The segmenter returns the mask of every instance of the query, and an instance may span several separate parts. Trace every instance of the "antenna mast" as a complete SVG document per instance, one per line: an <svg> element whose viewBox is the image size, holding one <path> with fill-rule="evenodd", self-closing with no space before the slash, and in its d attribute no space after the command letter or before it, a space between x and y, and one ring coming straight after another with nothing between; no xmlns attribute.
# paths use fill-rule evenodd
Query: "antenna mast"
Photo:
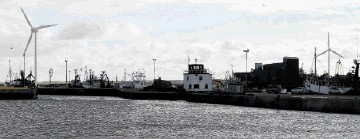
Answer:
<svg viewBox="0 0 360 139"><path fill-rule="evenodd" d="M126 76L127 76L126 72L126 68L124 68L124 72L123 81L126 81Z"/></svg>
<svg viewBox="0 0 360 139"><path fill-rule="evenodd" d="M9 59L9 72L7 76L8 78L9 76L10 81L9 79L9 84L12 80L12 73L13 75L11 67L11 61Z"/></svg>
<svg viewBox="0 0 360 139"><path fill-rule="evenodd" d="M88 80L88 75L87 66L85 66L85 71L84 75L85 73L84 78L85 76L84 81L86 81Z"/></svg>
<svg viewBox="0 0 360 139"><path fill-rule="evenodd" d="M190 63L190 58L188 53L188 66Z"/></svg>

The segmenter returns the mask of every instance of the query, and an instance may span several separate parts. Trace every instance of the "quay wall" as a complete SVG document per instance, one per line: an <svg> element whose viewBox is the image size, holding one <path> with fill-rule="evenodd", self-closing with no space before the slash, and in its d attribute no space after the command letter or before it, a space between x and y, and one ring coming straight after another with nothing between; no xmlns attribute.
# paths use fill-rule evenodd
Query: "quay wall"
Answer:
<svg viewBox="0 0 360 139"><path fill-rule="evenodd" d="M0 92L0 99L36 99L37 97L37 93L35 89L27 88L18 88L2 89L1 87Z"/></svg>
<svg viewBox="0 0 360 139"><path fill-rule="evenodd" d="M110 88L87 88L89 89L81 88L38 88L38 94L43 95L69 95L88 96L118 96L118 92L116 89Z"/></svg>
<svg viewBox="0 0 360 139"><path fill-rule="evenodd" d="M190 102L201 103L221 104L230 105L254 107L291 110L314 111L340 113L360 114L360 100L360 96L344 96L322 95L301 95L279 94L256 93L238 94L204 93L165 92L151 91L122 90L116 89L90 89L62 88L38 88L38 94L49 95L71 95L114 96L129 99L152 100L182 100Z"/></svg>
<svg viewBox="0 0 360 139"><path fill-rule="evenodd" d="M360 114L360 99L356 98L359 96L350 96L345 98L343 97L331 96L327 96L317 97L316 95L303 97L299 96L295 96L284 94L253 94L231 95L221 95L199 94L189 94L184 100L191 102L203 103L207 103L224 104L242 106L255 107L268 108L279 109L292 110L313 111L328 112L335 113L339 113Z"/></svg>

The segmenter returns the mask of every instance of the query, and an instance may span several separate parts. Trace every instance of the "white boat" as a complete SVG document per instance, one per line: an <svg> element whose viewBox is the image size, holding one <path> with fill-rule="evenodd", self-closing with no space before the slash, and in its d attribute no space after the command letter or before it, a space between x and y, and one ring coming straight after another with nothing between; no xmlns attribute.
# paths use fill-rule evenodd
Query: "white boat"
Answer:
<svg viewBox="0 0 360 139"><path fill-rule="evenodd" d="M307 85L307 86L311 92L323 94L343 94L351 90L353 88L349 87L343 87L333 86L325 84L322 84L318 82L316 82L310 83L310 81Z"/></svg>
<svg viewBox="0 0 360 139"><path fill-rule="evenodd" d="M331 88L327 85L325 84L321 84L323 83L318 81L312 80L306 80L305 87L309 89L310 92L324 94L329 94L329 88Z"/></svg>

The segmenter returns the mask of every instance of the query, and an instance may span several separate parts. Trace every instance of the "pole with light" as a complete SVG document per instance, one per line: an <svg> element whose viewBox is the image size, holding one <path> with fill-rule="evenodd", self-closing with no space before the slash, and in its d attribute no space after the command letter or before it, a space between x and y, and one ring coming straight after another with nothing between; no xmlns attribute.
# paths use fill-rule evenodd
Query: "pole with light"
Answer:
<svg viewBox="0 0 360 139"><path fill-rule="evenodd" d="M154 81L155 79L155 63L157 59L153 59L154 65Z"/></svg>
<svg viewBox="0 0 360 139"><path fill-rule="evenodd" d="M69 71L69 85L71 81L70 73L70 69Z"/></svg>
<svg viewBox="0 0 360 139"><path fill-rule="evenodd" d="M69 61L65 60L66 66L66 86L67 84L67 62Z"/></svg>
<svg viewBox="0 0 360 139"><path fill-rule="evenodd" d="M245 76L246 80L245 84L247 87L247 55L249 51L249 49L244 50L242 51L246 53L246 71Z"/></svg>
<svg viewBox="0 0 360 139"><path fill-rule="evenodd" d="M53 74L53 70L50 66L49 73L49 85L51 85L51 79Z"/></svg>

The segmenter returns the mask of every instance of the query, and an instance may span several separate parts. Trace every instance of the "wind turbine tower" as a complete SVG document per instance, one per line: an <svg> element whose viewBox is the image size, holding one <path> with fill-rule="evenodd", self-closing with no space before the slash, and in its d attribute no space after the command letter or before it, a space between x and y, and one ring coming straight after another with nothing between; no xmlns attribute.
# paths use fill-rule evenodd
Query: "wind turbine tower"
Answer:
<svg viewBox="0 0 360 139"><path fill-rule="evenodd" d="M23 14L26 20L28 25L30 26L31 30L31 34L28 40L28 42L26 46L26 48L23 54L24 58L24 70L25 68L25 54L30 43L32 39L32 35L34 34L35 36L35 40L34 41L35 45L34 52L35 50L34 55L34 62L35 60L34 64L35 70L34 79L35 87L37 87L37 77L38 79L37 72L37 32L41 29L46 28L57 25L58 24L45 25L41 25L37 27L33 27L30 21L22 8L20 7Z"/></svg>

